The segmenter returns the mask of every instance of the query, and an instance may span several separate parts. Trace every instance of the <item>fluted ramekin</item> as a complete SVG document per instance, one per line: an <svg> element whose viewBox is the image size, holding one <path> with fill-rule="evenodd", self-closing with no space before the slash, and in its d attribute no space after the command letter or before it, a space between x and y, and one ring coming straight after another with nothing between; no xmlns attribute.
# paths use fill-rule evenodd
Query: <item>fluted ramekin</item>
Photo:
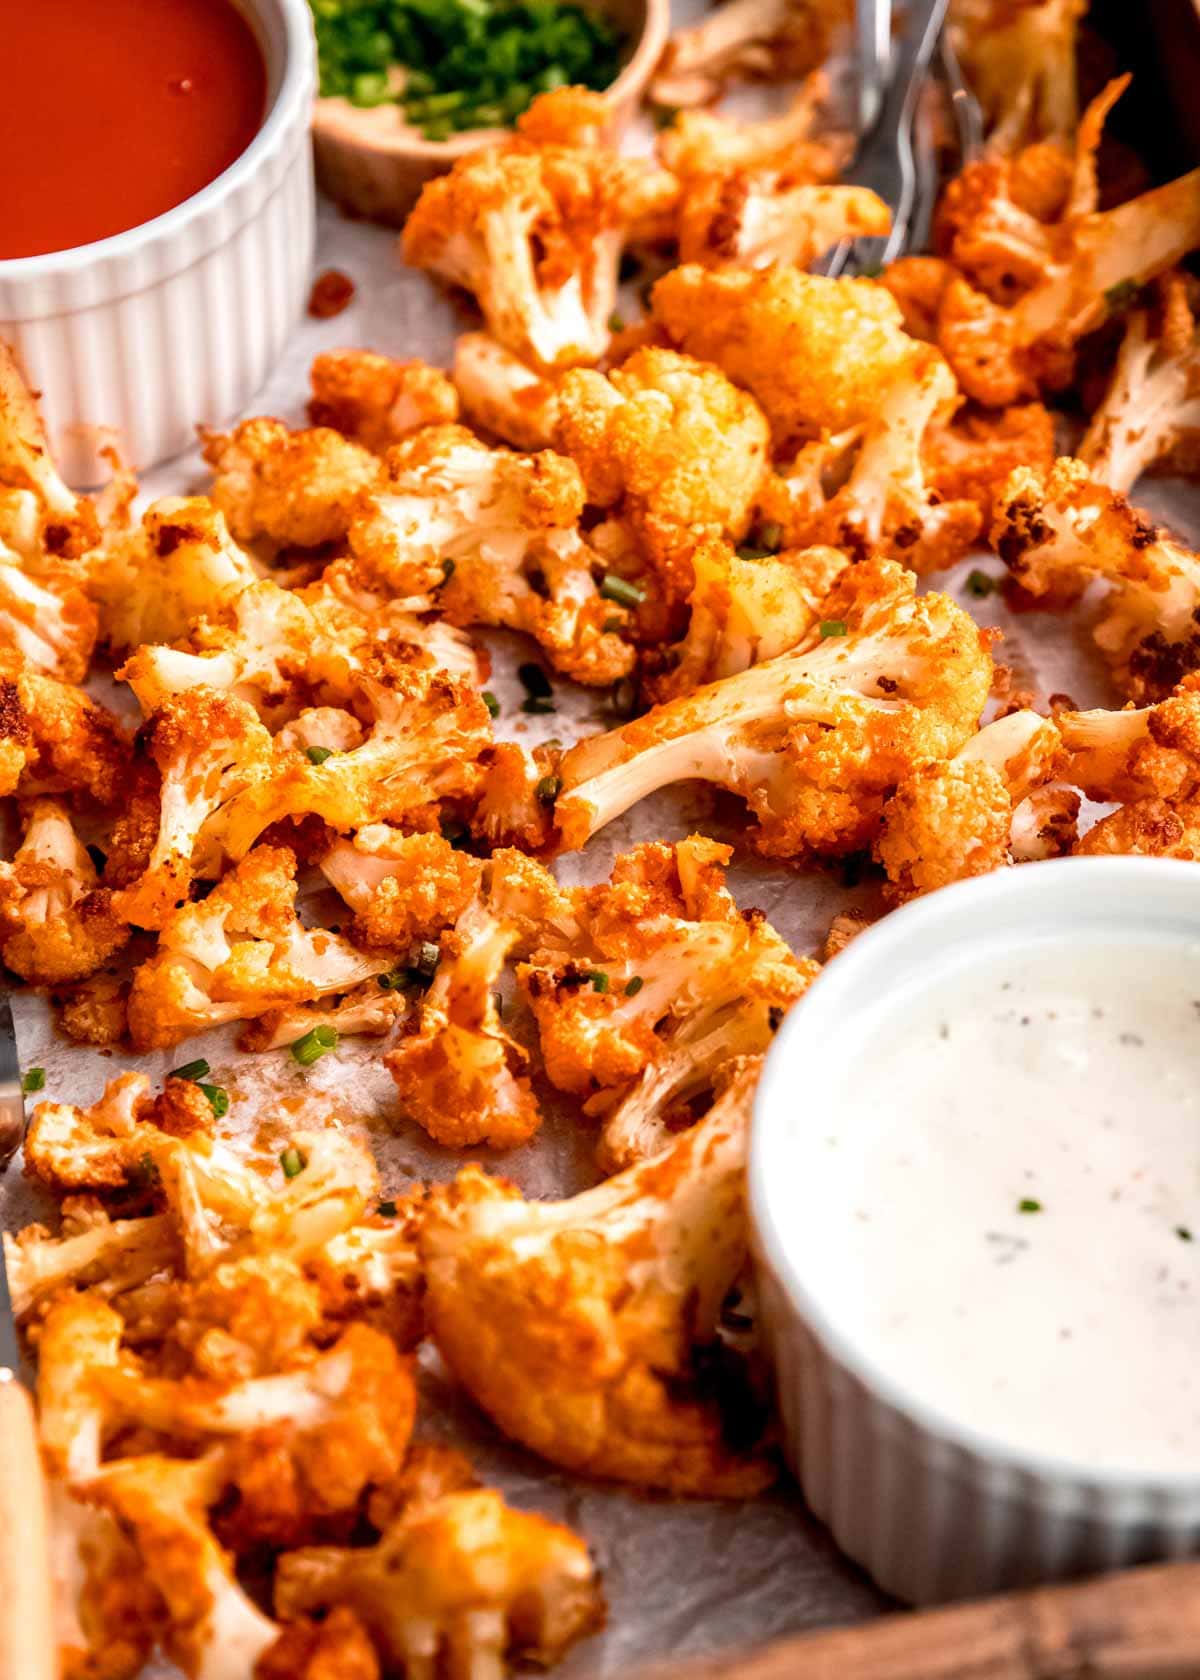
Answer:
<svg viewBox="0 0 1200 1680"><path fill-rule="evenodd" d="M1194 947L1200 940L1200 875L1192 862L1098 857L1031 864L949 888L887 917L836 958L786 1020L768 1056L756 1100L750 1147L749 1196L763 1323L774 1360L785 1450L813 1512L829 1526L838 1545L885 1589L910 1603L928 1604L1186 1554L1200 1550L1200 1474L1111 1469L1017 1448L916 1397L860 1347L839 1317L838 1277L796 1239L795 1184L829 1132L824 1120L837 1106L838 1066L870 1052L862 1029L863 1012L965 950L984 941L1010 955L1048 935L1164 933Z"/></svg>
<svg viewBox="0 0 1200 1680"><path fill-rule="evenodd" d="M67 479L81 488L107 477L95 428L114 428L131 463L142 471L190 446L197 422L223 423L244 408L267 377L303 307L312 264L315 210L309 123L315 91L315 50L307 0L238 0L263 50L267 73L267 113L248 149L222 174L182 204L135 229L79 248L0 262L0 336L13 346L30 382L40 391L52 447Z"/></svg>

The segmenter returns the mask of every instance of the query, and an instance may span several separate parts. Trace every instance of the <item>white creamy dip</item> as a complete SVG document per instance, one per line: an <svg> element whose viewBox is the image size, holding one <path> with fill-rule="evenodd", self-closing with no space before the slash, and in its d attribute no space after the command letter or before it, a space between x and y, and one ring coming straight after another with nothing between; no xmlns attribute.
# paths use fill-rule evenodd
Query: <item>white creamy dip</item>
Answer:
<svg viewBox="0 0 1200 1680"><path fill-rule="evenodd" d="M915 1399L1012 1447L1105 1466L1151 1471L1200 1470L1200 945L1148 934L1134 942L1095 938L992 953L868 1015L858 1057L843 1070L831 1108L802 1122L813 1126L796 1217L839 1327L868 1360Z"/></svg>

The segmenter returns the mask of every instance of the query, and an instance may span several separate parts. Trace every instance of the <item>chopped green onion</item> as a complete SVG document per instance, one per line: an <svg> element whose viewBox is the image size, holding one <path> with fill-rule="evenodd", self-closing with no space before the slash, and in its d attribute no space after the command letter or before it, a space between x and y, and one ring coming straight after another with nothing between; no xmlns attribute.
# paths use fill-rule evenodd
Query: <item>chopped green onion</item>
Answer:
<svg viewBox="0 0 1200 1680"><path fill-rule="evenodd" d="M522 702L521 708L522 712L531 715L539 715L553 713L556 709L555 702L551 696L531 695Z"/></svg>
<svg viewBox="0 0 1200 1680"><path fill-rule="evenodd" d="M605 599L630 607L640 605L646 598L646 591L640 586L616 574L609 572L604 577L599 586L599 594Z"/></svg>
<svg viewBox="0 0 1200 1680"><path fill-rule="evenodd" d="M624 331L626 324L622 316L619 312L613 311L608 320L608 330L614 334L618 334Z"/></svg>
<svg viewBox="0 0 1200 1680"><path fill-rule="evenodd" d="M1193 1241L1193 1233L1188 1227L1180 1225L1175 1228L1175 1234L1181 1240L1189 1243Z"/></svg>
<svg viewBox="0 0 1200 1680"><path fill-rule="evenodd" d="M645 983L643 977L636 975L628 980L625 986L624 991L626 997L633 997L642 989Z"/></svg>
<svg viewBox="0 0 1200 1680"><path fill-rule="evenodd" d="M230 1105L230 1098L228 1093L224 1088L208 1083L199 1083L199 1088L209 1101L215 1117L219 1119L228 1113Z"/></svg>
<svg viewBox="0 0 1200 1680"><path fill-rule="evenodd" d="M446 118L425 122L422 126L422 132L425 139L434 143L443 142L449 138L453 131L453 124Z"/></svg>
<svg viewBox="0 0 1200 1680"><path fill-rule="evenodd" d="M970 572L965 581L965 586L968 593L975 598L984 598L995 592L999 587L997 581L988 574L980 569L976 568Z"/></svg>
<svg viewBox="0 0 1200 1680"><path fill-rule="evenodd" d="M210 1063L205 1059L199 1058L182 1065L170 1072L167 1077L193 1081L203 1080L210 1073Z"/></svg>
<svg viewBox="0 0 1200 1680"><path fill-rule="evenodd" d="M386 991L399 990L409 983L410 977L408 969L403 967L398 967L377 977L377 983L381 990Z"/></svg>
<svg viewBox="0 0 1200 1680"><path fill-rule="evenodd" d="M737 557L742 560L760 560L774 556L777 551L767 547L756 545L745 544L739 546L736 551Z"/></svg>
<svg viewBox="0 0 1200 1680"><path fill-rule="evenodd" d="M323 763L330 757L334 755L334 749L313 744L305 749L307 758L314 765L319 765Z"/></svg>
<svg viewBox="0 0 1200 1680"><path fill-rule="evenodd" d="M1033 1214L1043 1212L1043 1205L1039 1200L1032 1198L1023 1198L1019 1201L1017 1211L1023 1214Z"/></svg>
<svg viewBox="0 0 1200 1680"><path fill-rule="evenodd" d="M519 665L517 675L529 695L536 697L550 697L554 691L546 673L540 665L533 662L527 662Z"/></svg>
<svg viewBox="0 0 1200 1680"><path fill-rule="evenodd" d="M595 992L602 994L609 992L610 982L608 974L601 970L592 970L584 977L589 980Z"/></svg>
<svg viewBox="0 0 1200 1680"><path fill-rule="evenodd" d="M757 533L759 542L768 553L778 553L782 546L784 534L782 525L775 521L768 521L759 526Z"/></svg>
<svg viewBox="0 0 1200 1680"><path fill-rule="evenodd" d="M338 1042L338 1034L333 1027L326 1025L319 1025L309 1031L291 1045L291 1055L300 1066L307 1067L312 1065L327 1053L335 1048Z"/></svg>
<svg viewBox="0 0 1200 1680"><path fill-rule="evenodd" d="M625 621L615 617L611 617L604 620L602 627L603 633L619 633L625 626Z"/></svg>
<svg viewBox="0 0 1200 1680"><path fill-rule="evenodd" d="M653 120L655 128L660 131L670 127L675 120L679 113L677 108L670 106L660 106L653 107Z"/></svg>
<svg viewBox="0 0 1200 1680"><path fill-rule="evenodd" d="M818 629L820 637L825 639L844 636L847 632L846 622L842 620L825 620L820 622Z"/></svg>
<svg viewBox="0 0 1200 1680"><path fill-rule="evenodd" d="M448 583L454 574L456 567L456 562L453 558L447 557L442 561L442 580L443 584Z"/></svg>
<svg viewBox="0 0 1200 1680"><path fill-rule="evenodd" d="M555 802L562 788L562 782L560 776L549 774L540 779L535 788L535 796L543 805L552 806Z"/></svg>
<svg viewBox="0 0 1200 1680"><path fill-rule="evenodd" d="M483 691L481 697L488 712L493 719L500 715L501 707L496 695L491 691Z"/></svg>
<svg viewBox="0 0 1200 1680"><path fill-rule="evenodd" d="M380 1200L377 1207L377 1213L386 1218L395 1218L398 1213L397 1203L393 1200Z"/></svg>
<svg viewBox="0 0 1200 1680"><path fill-rule="evenodd" d="M280 1153L279 1161L285 1177L290 1180L299 1175L307 1164L306 1158L301 1150L294 1146L290 1146Z"/></svg>
<svg viewBox="0 0 1200 1680"><path fill-rule="evenodd" d="M39 1066L27 1070L22 1077L21 1088L23 1093L29 1094L44 1090L46 1082L45 1069Z"/></svg>
<svg viewBox="0 0 1200 1680"><path fill-rule="evenodd" d="M1137 283L1131 279L1125 279L1108 288L1104 294L1106 304L1113 310L1118 310L1132 301L1136 296L1139 290Z"/></svg>

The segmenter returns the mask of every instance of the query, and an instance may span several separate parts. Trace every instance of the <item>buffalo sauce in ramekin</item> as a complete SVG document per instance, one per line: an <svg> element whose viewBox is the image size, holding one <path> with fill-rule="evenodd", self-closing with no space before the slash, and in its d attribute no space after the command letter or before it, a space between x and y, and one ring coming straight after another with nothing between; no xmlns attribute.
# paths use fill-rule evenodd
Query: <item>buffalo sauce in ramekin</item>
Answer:
<svg viewBox="0 0 1200 1680"><path fill-rule="evenodd" d="M76 248L140 226L187 200L224 172L249 146L264 119L267 71L253 30L230 0L0 0L0 261Z"/></svg>

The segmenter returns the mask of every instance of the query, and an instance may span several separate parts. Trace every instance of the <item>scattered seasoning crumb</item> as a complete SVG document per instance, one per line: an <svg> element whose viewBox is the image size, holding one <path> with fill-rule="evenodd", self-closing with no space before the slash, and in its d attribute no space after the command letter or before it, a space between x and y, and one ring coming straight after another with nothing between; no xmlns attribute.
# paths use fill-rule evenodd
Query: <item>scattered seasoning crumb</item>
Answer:
<svg viewBox="0 0 1200 1680"><path fill-rule="evenodd" d="M948 1022L943 1021L939 1025L939 1037L943 1040L948 1040L950 1036L950 1027Z"/></svg>
<svg viewBox="0 0 1200 1680"><path fill-rule="evenodd" d="M349 276L337 269L329 269L320 274L315 280L311 290L308 305L308 314L317 319L329 319L343 312L350 304L355 294L356 286Z"/></svg>
<svg viewBox="0 0 1200 1680"><path fill-rule="evenodd" d="M1025 1197L1020 1199L1017 1205L1017 1211L1022 1214L1035 1214L1043 1211L1043 1205L1038 1199Z"/></svg>
<svg viewBox="0 0 1200 1680"><path fill-rule="evenodd" d="M1144 1047L1144 1039L1138 1034L1131 1031L1124 1031L1119 1034L1119 1041L1123 1046L1138 1047Z"/></svg>

